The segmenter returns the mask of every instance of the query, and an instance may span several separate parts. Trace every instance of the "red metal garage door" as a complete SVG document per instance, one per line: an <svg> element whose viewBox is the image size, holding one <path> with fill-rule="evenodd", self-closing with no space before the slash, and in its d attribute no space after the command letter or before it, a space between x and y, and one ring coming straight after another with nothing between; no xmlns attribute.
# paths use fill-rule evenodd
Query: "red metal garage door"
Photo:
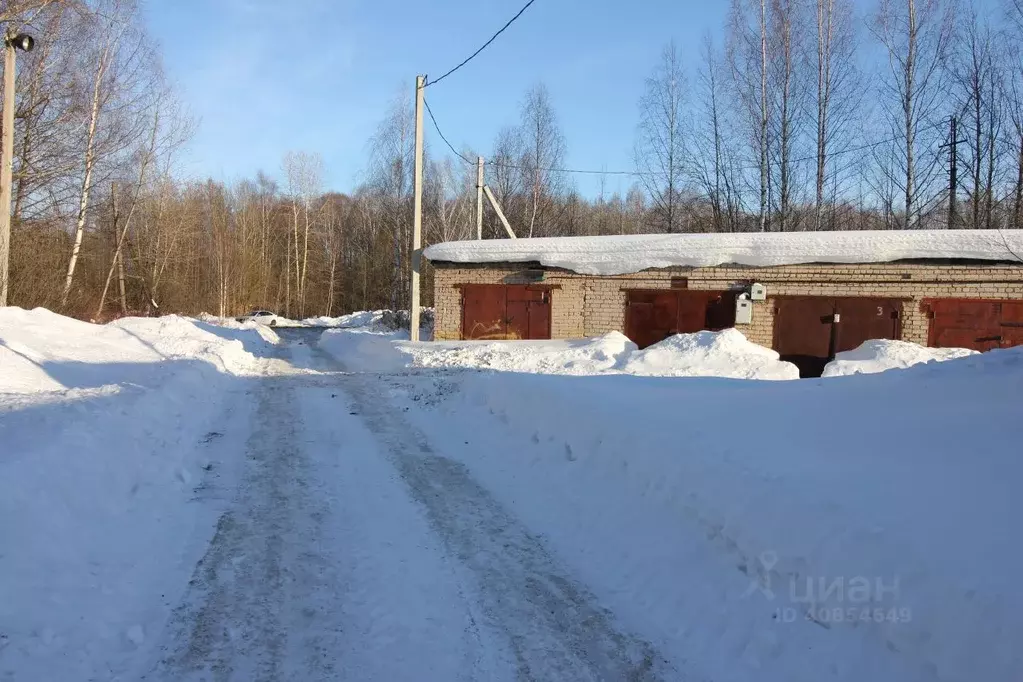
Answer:
<svg viewBox="0 0 1023 682"><path fill-rule="evenodd" d="M832 360L835 353L850 350L871 339L898 339L900 330L901 302L889 299L809 297L776 298L774 329L774 347L784 360L796 364L802 377L820 376L826 364Z"/></svg>
<svg viewBox="0 0 1023 682"><path fill-rule="evenodd" d="M690 290L631 290L627 292L626 335L643 349L677 333L691 333L707 330L715 331L735 326L735 292Z"/></svg>
<svg viewBox="0 0 1023 682"><path fill-rule="evenodd" d="M832 353L832 335L835 310L834 300L825 298L783 298L776 301L774 325L774 348L781 356L782 360L793 363L799 368L801 377L820 376L824 367L830 360Z"/></svg>
<svg viewBox="0 0 1023 682"><path fill-rule="evenodd" d="M839 321L836 325L835 353L851 350L870 339L898 339L900 335L901 302L888 299L841 298L836 300L836 311L839 315Z"/></svg>
<svg viewBox="0 0 1023 682"><path fill-rule="evenodd" d="M469 340L498 339L549 339L551 335L550 314L550 293L547 288L530 285L499 285L466 285L462 287L462 338Z"/></svg>
<svg viewBox="0 0 1023 682"><path fill-rule="evenodd" d="M1023 345L1023 301L1001 301L970 299L925 299L921 305L931 318L928 343L931 347L960 347L983 351L999 348Z"/></svg>

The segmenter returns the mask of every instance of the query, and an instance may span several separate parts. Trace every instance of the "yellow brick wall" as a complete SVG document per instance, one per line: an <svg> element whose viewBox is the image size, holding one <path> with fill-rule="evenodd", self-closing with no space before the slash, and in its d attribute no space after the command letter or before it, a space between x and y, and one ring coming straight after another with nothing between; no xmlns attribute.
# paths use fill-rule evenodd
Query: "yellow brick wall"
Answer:
<svg viewBox="0 0 1023 682"><path fill-rule="evenodd" d="M810 264L761 268L726 266L710 268L675 268L609 277L599 277L554 270L547 270L544 284L561 286L552 290L552 337L560 339L599 335L615 330L624 332L626 289L670 288L672 277L687 277L689 289L722 290L742 287L752 280L764 284L768 293L767 302L754 302L753 323L737 327L752 341L770 347L773 341L774 297L792 295L903 298L902 339L926 345L929 321L919 305L924 298L964 298L1023 299L1023 265L940 265L921 263L892 263L887 264L837 265ZM435 268L436 340L460 338L461 302L459 284L523 283L524 265L466 266L441 266Z"/></svg>

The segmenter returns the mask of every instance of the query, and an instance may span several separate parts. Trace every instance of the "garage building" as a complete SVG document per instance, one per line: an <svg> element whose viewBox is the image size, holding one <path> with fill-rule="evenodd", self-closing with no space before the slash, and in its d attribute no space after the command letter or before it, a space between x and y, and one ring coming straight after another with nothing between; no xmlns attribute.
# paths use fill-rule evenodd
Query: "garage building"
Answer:
<svg viewBox="0 0 1023 682"><path fill-rule="evenodd" d="M1023 344L1023 230L944 230L729 234L647 235L449 242L429 247L424 254L434 267L435 339L563 339L596 336L618 329L643 348L674 334L737 327L754 343L774 348L786 359L799 365L803 376L816 376L835 353L851 349L869 339L900 339L937 347L961 347L986 350Z"/></svg>

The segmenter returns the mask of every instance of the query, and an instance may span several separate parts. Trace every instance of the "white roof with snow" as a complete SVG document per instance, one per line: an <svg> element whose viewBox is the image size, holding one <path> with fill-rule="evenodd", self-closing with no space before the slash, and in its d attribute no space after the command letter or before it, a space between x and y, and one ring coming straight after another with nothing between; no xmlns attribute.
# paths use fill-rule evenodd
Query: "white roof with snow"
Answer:
<svg viewBox="0 0 1023 682"><path fill-rule="evenodd" d="M885 230L829 232L677 234L479 240L440 243L427 248L424 253L429 260L458 263L506 263L537 262L544 266L562 268L581 274L608 275L632 273L654 268L679 267L709 267L728 264L752 266L773 266L810 263L877 263L908 259L964 259L1023 262L1023 230Z"/></svg>

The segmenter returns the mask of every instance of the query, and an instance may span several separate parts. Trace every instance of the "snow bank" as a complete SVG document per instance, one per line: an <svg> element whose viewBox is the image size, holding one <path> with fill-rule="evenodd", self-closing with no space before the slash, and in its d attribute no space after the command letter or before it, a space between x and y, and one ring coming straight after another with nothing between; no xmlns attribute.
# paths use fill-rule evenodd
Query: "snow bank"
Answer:
<svg viewBox="0 0 1023 682"><path fill-rule="evenodd" d="M582 274L607 275L633 273L652 268L681 267L707 267L729 264L764 266L810 263L862 263L887 262L905 259L968 259L1017 262L1023 250L1023 230L922 230L902 231L885 231L639 235L479 240L440 243L427 248L423 254L431 261L461 263L519 263L536 262L545 266L562 268Z"/></svg>
<svg viewBox="0 0 1023 682"><path fill-rule="evenodd" d="M800 378L798 368L793 364L780 361L778 352L750 342L737 329L729 329L719 332L704 332L676 335L629 356L622 366L622 371L629 374L652 376L711 376L747 379L787 380Z"/></svg>
<svg viewBox="0 0 1023 682"><path fill-rule="evenodd" d="M230 329L180 317L127 318L105 325L88 324L39 309L0 308L0 576L0 679L139 679L125 670L141 648L152 645L180 586L184 585L220 513L215 505L197 504L232 483L233 467L242 460L245 433L238 423L248 421L247 405L226 409L227 400L258 368L256 363L274 347L257 329Z"/></svg>
<svg viewBox="0 0 1023 682"><path fill-rule="evenodd" d="M529 341L462 341L414 343L407 340L407 336L371 330L329 330L320 337L320 345L354 370L387 372L415 368L485 369L500 371L568 375L623 374L684 377L711 376L747 379L799 379L798 369L790 363L781 362L776 352L749 342L738 330L732 329L721 332L705 332L675 336L639 352L636 345L621 333L612 332L601 337L571 340Z"/></svg>
<svg viewBox="0 0 1023 682"><path fill-rule="evenodd" d="M837 354L835 360L828 364L823 371L823 377L832 377L883 372L892 369L902 369L923 363L940 362L976 355L978 351L958 348L929 348L911 342L888 340L868 340L855 349Z"/></svg>
<svg viewBox="0 0 1023 682"><path fill-rule="evenodd" d="M437 384L447 418L425 412L421 426L434 439L448 438L445 453L457 458L554 549L630 628L679 661L693 679L880 682L1019 679L1023 671L1023 585L1017 576L1023 557L1018 524L1023 515L1023 460L1017 453L1023 438L1023 348L841 381L739 382L709 379L682 381L614 376L568 377L473 372L457 376L458 392Z"/></svg>
<svg viewBox="0 0 1023 682"><path fill-rule="evenodd" d="M271 330L252 327L224 328L174 315L156 318L123 318L105 325L96 325L65 317L41 308L30 310L8 307L0 310L0 393L33 392L92 387L129 382L152 385L160 379L166 367L158 364L166 360L184 360L207 363L218 370L239 373L247 373L258 355L266 352L276 338Z"/></svg>
<svg viewBox="0 0 1023 682"><path fill-rule="evenodd" d="M379 326L383 324L384 316L391 311L381 310L374 311L360 311L337 317L322 316L304 319L300 323L306 326L319 327L352 328Z"/></svg>

